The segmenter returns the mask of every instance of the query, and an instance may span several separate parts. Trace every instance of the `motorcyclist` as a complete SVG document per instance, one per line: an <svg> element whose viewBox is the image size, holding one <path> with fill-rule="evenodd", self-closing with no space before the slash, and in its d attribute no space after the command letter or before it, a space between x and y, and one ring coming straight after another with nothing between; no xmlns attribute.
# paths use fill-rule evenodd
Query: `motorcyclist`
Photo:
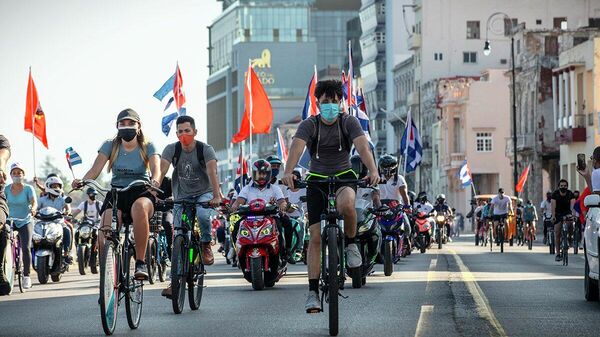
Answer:
<svg viewBox="0 0 600 337"><path fill-rule="evenodd" d="M265 158L265 159L271 166L271 177L270 184L277 185L281 188L282 188L282 192L285 186L277 183L277 179L279 174L282 163L281 159L275 155L270 155Z"/></svg>
<svg viewBox="0 0 600 337"><path fill-rule="evenodd" d="M423 212L426 214L430 214L434 211L434 207L433 206L428 200L427 193L423 191L421 191L418 196L414 206L414 209L418 212Z"/></svg>
<svg viewBox="0 0 600 337"><path fill-rule="evenodd" d="M305 229L304 216L306 212L306 202L301 201L301 197L306 197L306 188L288 188L286 199L289 205L287 214L291 218L295 219L300 226L299 231L295 231L297 235L297 243L296 247L292 247L293 249L292 255L289 260L290 263L294 263L302 258L302 253L304 245L303 234ZM297 180L301 180L301 173L296 170L293 173Z"/></svg>
<svg viewBox="0 0 600 337"><path fill-rule="evenodd" d="M436 198L436 203L434 209L437 215L443 215L446 219L445 227L449 242L453 242L450 237L452 232L451 223L451 219L453 215L453 212L446 202L446 198L444 194L438 194Z"/></svg>
<svg viewBox="0 0 600 337"><path fill-rule="evenodd" d="M380 176L382 176L383 182L378 185L379 189L379 197L383 202L391 200L399 202L409 210L411 203L407 191L407 183L403 176L398 173L398 160L394 157L386 153L385 155L381 156L378 163L378 168ZM408 237L412 237L412 230L409 219L405 212L403 212L403 216Z"/></svg>
<svg viewBox="0 0 600 337"><path fill-rule="evenodd" d="M63 182L58 176L52 176L45 181L45 195L39 198L38 203L38 211L46 207L51 207L68 216L71 212L70 205L66 202L63 196ZM71 264L72 262L72 257L70 256L72 237L73 229L72 225L69 221L65 221L65 226L63 226L63 252L66 263Z"/></svg>
<svg viewBox="0 0 600 337"><path fill-rule="evenodd" d="M80 203L77 208L73 209L72 213L72 217L75 218L81 213L83 214L83 218L91 221L95 224L99 224L100 220L100 210L103 204L98 200L96 198L98 194L97 189L91 187L86 190L86 192L88 199Z"/></svg>

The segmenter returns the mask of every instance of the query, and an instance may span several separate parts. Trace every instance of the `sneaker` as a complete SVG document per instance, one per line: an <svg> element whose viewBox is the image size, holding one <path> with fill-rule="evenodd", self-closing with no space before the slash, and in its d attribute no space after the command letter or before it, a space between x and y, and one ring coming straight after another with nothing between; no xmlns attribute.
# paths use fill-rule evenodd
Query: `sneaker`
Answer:
<svg viewBox="0 0 600 337"><path fill-rule="evenodd" d="M354 243L350 243L346 248L347 263L349 268L357 268L361 266L362 264L362 258L358 248L356 244Z"/></svg>
<svg viewBox="0 0 600 337"><path fill-rule="evenodd" d="M560 255L556 255L555 260L556 262L557 260L557 262L562 260L562 257Z"/></svg>
<svg viewBox="0 0 600 337"><path fill-rule="evenodd" d="M146 263L140 260L136 261L135 272L134 276L136 280L147 280L149 277Z"/></svg>
<svg viewBox="0 0 600 337"><path fill-rule="evenodd" d="M172 287L170 283L167 288L163 289L161 293L161 296L165 297L169 299L171 299L172 295Z"/></svg>
<svg viewBox="0 0 600 337"><path fill-rule="evenodd" d="M205 265L212 265L214 262L214 257L212 251L211 244L210 242L208 243L202 243L203 263Z"/></svg>
<svg viewBox="0 0 600 337"><path fill-rule="evenodd" d="M73 264L73 259L70 255L66 255L65 257L64 255L65 263L69 265Z"/></svg>
<svg viewBox="0 0 600 337"><path fill-rule="evenodd" d="M23 279L23 288L26 289L30 289L32 286L31 282L31 278L28 276L24 276Z"/></svg>
<svg viewBox="0 0 600 337"><path fill-rule="evenodd" d="M318 313L322 311L321 308L321 304L318 293L314 291L309 291L306 302L305 307L306 313Z"/></svg>

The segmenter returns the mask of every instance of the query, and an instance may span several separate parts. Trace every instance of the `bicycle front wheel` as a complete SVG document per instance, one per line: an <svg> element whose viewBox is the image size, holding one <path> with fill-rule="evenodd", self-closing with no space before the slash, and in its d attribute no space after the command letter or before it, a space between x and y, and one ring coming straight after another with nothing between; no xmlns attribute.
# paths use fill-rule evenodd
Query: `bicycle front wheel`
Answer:
<svg viewBox="0 0 600 337"><path fill-rule="evenodd" d="M128 257L125 262L126 278L125 284L126 294L125 298L126 310L128 324L131 329L137 329L141 318L143 301L143 281L134 279L136 258L135 252L132 248L128 253Z"/></svg>
<svg viewBox="0 0 600 337"><path fill-rule="evenodd" d="M328 282L329 289L328 293L329 315L329 332L331 336L337 336L339 328L338 295L339 289L339 273L338 238L338 229L333 227L328 229Z"/></svg>
<svg viewBox="0 0 600 337"><path fill-rule="evenodd" d="M100 259L100 298L101 320L103 328L106 335L112 335L116 326L119 303L119 273L120 257L116 254L114 242L106 240Z"/></svg>
<svg viewBox="0 0 600 337"><path fill-rule="evenodd" d="M201 250L199 245L193 248L193 259L189 261L188 270L190 271L188 274L188 291L189 303L191 310L198 310L201 302L204 283L204 266L202 262Z"/></svg>
<svg viewBox="0 0 600 337"><path fill-rule="evenodd" d="M186 291L186 281L187 279L185 270L187 263L187 253L188 251L185 247L185 238L182 236L177 236L173 243L173 248L171 266L172 307L175 314L180 314L182 311L184 306Z"/></svg>

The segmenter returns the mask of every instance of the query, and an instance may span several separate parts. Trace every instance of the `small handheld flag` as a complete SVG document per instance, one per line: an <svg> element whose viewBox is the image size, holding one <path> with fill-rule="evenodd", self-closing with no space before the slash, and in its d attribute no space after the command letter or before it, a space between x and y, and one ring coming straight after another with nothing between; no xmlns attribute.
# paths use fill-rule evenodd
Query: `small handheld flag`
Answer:
<svg viewBox="0 0 600 337"><path fill-rule="evenodd" d="M74 178L75 178L74 172L72 167L79 164L82 164L82 160L78 153L71 147L69 147L65 150L66 158L67 162L72 173Z"/></svg>
<svg viewBox="0 0 600 337"><path fill-rule="evenodd" d="M177 64L175 72L161 87L153 96L164 103L165 97L170 96L166 101L165 107L163 111L166 115L161 119L161 129L165 136L168 136L173 123L178 117L186 114L185 101L186 103L185 95L182 89L183 82L181 72L179 67ZM173 102L175 101L176 111L172 112L167 111L171 108Z"/></svg>
<svg viewBox="0 0 600 337"><path fill-rule="evenodd" d="M464 188L469 187L472 183L472 177L470 169L468 166L466 159L458 172L458 177L461 183L462 188Z"/></svg>

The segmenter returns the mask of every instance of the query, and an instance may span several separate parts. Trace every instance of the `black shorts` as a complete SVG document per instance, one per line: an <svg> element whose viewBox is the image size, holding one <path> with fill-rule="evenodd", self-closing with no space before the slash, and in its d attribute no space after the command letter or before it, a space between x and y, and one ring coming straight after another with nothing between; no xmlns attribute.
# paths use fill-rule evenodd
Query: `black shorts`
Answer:
<svg viewBox="0 0 600 337"><path fill-rule="evenodd" d="M148 191L146 187L142 186L136 186L127 191L119 193L117 203L117 209L126 214L130 214L133 203L138 199L144 197L149 199L154 204L156 201L155 197ZM108 192L103 203L100 213L103 214L105 210L113 208L113 197L112 192Z"/></svg>
<svg viewBox="0 0 600 337"><path fill-rule="evenodd" d="M508 216L508 214L502 214L498 215L493 215L493 220L495 221L499 221L506 220Z"/></svg>
<svg viewBox="0 0 600 337"><path fill-rule="evenodd" d="M327 198L329 190L329 185L326 183L320 183L316 184L309 184L307 187L307 200L308 220L310 225L320 223L321 215L326 211L327 205ZM337 192L341 187L351 187L356 193L356 184L344 183L336 183L333 189ZM350 171L336 177L340 179L357 179L357 178L353 171ZM318 180L322 178L315 177L312 179ZM310 177L306 179L310 181Z"/></svg>

